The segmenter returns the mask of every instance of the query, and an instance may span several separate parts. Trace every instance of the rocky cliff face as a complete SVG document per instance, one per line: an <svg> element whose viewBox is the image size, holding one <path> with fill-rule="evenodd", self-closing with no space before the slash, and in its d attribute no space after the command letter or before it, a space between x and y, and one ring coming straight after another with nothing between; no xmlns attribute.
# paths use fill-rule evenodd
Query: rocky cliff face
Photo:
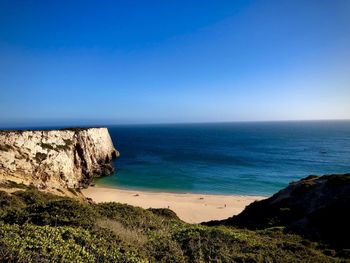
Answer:
<svg viewBox="0 0 350 263"><path fill-rule="evenodd" d="M47 130L37 131L0 131L0 179L12 180L29 184L33 184L41 189L50 188L79 188L88 185L95 176L107 175L113 172L112 159L120 155L115 149L109 134L107 128L87 128L85 129Z"/></svg>

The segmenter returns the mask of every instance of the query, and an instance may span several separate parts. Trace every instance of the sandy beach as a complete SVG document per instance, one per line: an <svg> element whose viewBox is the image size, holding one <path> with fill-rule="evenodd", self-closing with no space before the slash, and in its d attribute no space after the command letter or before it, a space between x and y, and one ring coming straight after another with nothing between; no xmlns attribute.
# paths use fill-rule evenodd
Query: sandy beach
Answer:
<svg viewBox="0 0 350 263"><path fill-rule="evenodd" d="M156 192L133 190L128 190L102 187L98 186L94 186L81 191L85 196L90 198L97 203L114 201L144 208L168 208L172 210L184 221L190 223L198 223L211 220L217 220L224 219L241 212L247 205L256 200L261 200L267 197L262 196L223 195L192 194L184 193L174 193Z"/></svg>

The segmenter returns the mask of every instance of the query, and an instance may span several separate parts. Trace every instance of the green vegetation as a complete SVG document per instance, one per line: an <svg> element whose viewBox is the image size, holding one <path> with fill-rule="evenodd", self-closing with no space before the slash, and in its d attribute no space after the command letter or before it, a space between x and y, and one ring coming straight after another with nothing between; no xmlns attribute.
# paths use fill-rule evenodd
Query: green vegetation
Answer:
<svg viewBox="0 0 350 263"><path fill-rule="evenodd" d="M28 189L28 186L22 183L17 183L13 181L9 180L1 182L0 183L0 187L5 188L10 188L8 189L15 188L24 189Z"/></svg>
<svg viewBox="0 0 350 263"><path fill-rule="evenodd" d="M73 188L68 188L66 189L74 195L77 196L78 195L76 190Z"/></svg>
<svg viewBox="0 0 350 263"><path fill-rule="evenodd" d="M337 187L341 186L350 185L350 174L339 174L335 175L331 175L323 176L328 179L327 184L331 187Z"/></svg>
<svg viewBox="0 0 350 263"><path fill-rule="evenodd" d="M291 194L295 196L299 196L303 194L307 193L315 187L316 187L316 183L312 180L303 180L301 184L300 182L297 187L296 187L292 190Z"/></svg>
<svg viewBox="0 0 350 263"><path fill-rule="evenodd" d="M44 149L52 150L55 148L51 145L53 144L44 143L41 143L41 147Z"/></svg>
<svg viewBox="0 0 350 263"><path fill-rule="evenodd" d="M66 141L70 141L70 143L68 143L61 145L56 145L56 150L58 151L62 150L65 151L69 150L71 145L72 145L72 142L69 140L64 140L66 143Z"/></svg>
<svg viewBox="0 0 350 263"><path fill-rule="evenodd" d="M40 145L43 149L59 151L61 150L65 151L70 149L70 148L73 143L73 141L69 139L63 139L64 143L65 144L59 145L55 145L55 147L51 144L45 143L41 143Z"/></svg>
<svg viewBox="0 0 350 263"><path fill-rule="evenodd" d="M141 258L137 257L136 253L131 251L126 251L120 246L114 243L110 245L110 241L81 228L41 226L25 224L20 226L12 223L12 225L0 223L0 249L2 257L2 262L59 262L121 262L125 261L132 262L142 262Z"/></svg>
<svg viewBox="0 0 350 263"><path fill-rule="evenodd" d="M164 209L144 209L117 203L91 204L81 203L69 198L56 196L38 191L34 188L28 187L26 189L9 194L0 190L0 262L299 262L303 261L316 262L340 262L340 258L349 255L346 250L339 252L334 251L320 244L306 240L297 235L284 233L284 228L272 228L254 231L222 226L214 227L188 224L181 221L172 210Z"/></svg>
<svg viewBox="0 0 350 263"><path fill-rule="evenodd" d="M286 188L269 198L261 201L250 204L243 212L236 216L220 221L212 221L204 224L212 226L222 225L234 227L245 228L253 230L262 230L271 227L285 227L285 231L301 235L304 237L317 242L321 242L336 250L336 255L341 255L349 258L350 240L350 226L349 228L350 216L349 212L350 206L350 174L335 174L318 177L310 176L297 182L292 183ZM333 255L335 252L329 253L330 249L326 254Z"/></svg>

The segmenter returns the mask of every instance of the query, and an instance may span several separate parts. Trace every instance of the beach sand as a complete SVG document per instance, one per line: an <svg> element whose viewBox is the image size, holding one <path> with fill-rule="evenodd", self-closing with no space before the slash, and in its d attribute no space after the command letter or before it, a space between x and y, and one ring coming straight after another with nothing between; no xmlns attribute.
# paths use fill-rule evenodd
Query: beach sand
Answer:
<svg viewBox="0 0 350 263"><path fill-rule="evenodd" d="M190 223L198 223L206 221L224 219L240 213L246 206L256 200L261 200L267 198L263 196L220 195L195 194L181 193L174 193L156 192L133 190L129 190L101 187L99 185L82 190L82 193L87 197L98 203L103 202L116 202L123 203L144 208L168 208L172 210L184 221Z"/></svg>

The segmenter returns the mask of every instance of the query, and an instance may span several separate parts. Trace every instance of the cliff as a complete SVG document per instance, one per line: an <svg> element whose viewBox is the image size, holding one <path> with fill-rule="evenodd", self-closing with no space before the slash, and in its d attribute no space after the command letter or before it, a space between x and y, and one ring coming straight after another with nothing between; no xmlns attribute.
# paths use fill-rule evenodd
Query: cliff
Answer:
<svg viewBox="0 0 350 263"><path fill-rule="evenodd" d="M221 221L213 221L205 223L205 225L221 225L232 226L251 229L263 229L272 227L283 226L287 231L296 233L313 240L322 241L335 247L350 248L350 229L349 225L350 219L350 174L333 174L335 175L315 176L310 176L297 182L294 182L271 197L267 199L250 204L241 214Z"/></svg>
<svg viewBox="0 0 350 263"><path fill-rule="evenodd" d="M45 130L9 131L0 131L0 179L11 180L27 184L32 184L40 189L55 188L79 188L88 185L94 177L111 174L113 172L112 159L120 155L115 149L109 134L107 128L87 128L85 129Z"/></svg>

